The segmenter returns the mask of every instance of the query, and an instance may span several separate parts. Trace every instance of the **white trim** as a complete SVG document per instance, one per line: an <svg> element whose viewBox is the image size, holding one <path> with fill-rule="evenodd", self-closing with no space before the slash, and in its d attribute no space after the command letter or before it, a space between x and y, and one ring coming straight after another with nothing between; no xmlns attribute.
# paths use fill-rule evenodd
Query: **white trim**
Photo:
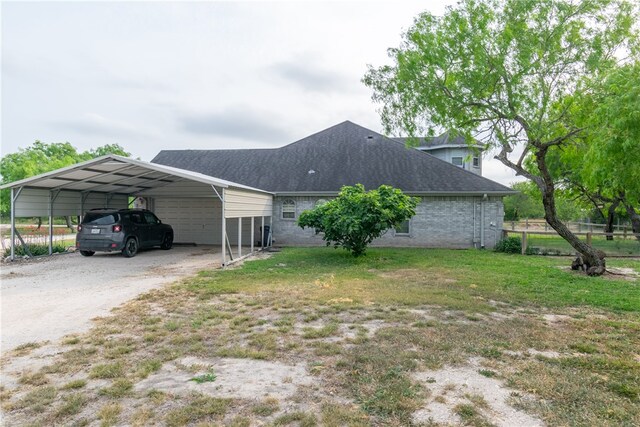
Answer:
<svg viewBox="0 0 640 427"><path fill-rule="evenodd" d="M454 144L440 144L442 145L428 146L420 146L415 148L421 151L428 151L445 148L473 148L481 150L484 150L485 147L480 145L455 144Z"/></svg>

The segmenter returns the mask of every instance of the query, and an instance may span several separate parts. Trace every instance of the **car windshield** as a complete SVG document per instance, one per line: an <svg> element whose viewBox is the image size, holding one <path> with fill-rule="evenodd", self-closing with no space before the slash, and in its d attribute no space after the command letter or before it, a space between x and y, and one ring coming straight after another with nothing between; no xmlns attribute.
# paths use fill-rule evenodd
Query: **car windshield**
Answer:
<svg viewBox="0 0 640 427"><path fill-rule="evenodd" d="M81 224L98 225L108 225L116 223L118 220L118 213L98 213L89 212L85 216Z"/></svg>

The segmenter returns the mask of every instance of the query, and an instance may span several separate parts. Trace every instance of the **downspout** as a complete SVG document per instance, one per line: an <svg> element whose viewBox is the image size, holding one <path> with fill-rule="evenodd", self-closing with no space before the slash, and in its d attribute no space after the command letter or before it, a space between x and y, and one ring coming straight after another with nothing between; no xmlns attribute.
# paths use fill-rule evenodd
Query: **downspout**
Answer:
<svg viewBox="0 0 640 427"><path fill-rule="evenodd" d="M480 230L480 243L481 249L485 249L485 203L488 199L488 198L487 194L484 194L482 199L481 206Z"/></svg>

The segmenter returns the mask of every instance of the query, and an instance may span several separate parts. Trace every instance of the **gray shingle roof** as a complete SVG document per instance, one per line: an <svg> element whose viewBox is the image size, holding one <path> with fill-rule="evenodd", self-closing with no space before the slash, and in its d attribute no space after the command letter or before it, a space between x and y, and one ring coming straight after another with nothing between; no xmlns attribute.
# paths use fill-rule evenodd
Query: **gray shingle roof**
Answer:
<svg viewBox="0 0 640 427"><path fill-rule="evenodd" d="M408 193L482 193L503 194L514 193L511 189L488 179L462 169L426 153L414 149L349 121L339 124L283 147L270 149L206 150L162 150L151 162L189 170L277 193L315 192L335 193L344 185L362 184L369 190L384 184L399 188Z"/></svg>

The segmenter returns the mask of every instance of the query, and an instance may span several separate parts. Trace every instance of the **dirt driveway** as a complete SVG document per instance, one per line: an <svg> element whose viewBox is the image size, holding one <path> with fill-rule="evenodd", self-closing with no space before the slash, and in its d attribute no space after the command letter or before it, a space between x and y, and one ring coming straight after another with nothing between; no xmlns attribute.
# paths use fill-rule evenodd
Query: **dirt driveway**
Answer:
<svg viewBox="0 0 640 427"><path fill-rule="evenodd" d="M1 322L0 328L1 336L0 352L4 353L24 343L56 339L73 332L79 332L89 329L91 318L107 315L111 309L145 291L195 273L200 270L219 266L219 248L200 246L196 247L175 247L169 251L155 250L143 251L133 258L124 258L119 253L109 254L97 254L90 258L83 257L78 254L68 254L12 264L2 264L0 276Z"/></svg>

